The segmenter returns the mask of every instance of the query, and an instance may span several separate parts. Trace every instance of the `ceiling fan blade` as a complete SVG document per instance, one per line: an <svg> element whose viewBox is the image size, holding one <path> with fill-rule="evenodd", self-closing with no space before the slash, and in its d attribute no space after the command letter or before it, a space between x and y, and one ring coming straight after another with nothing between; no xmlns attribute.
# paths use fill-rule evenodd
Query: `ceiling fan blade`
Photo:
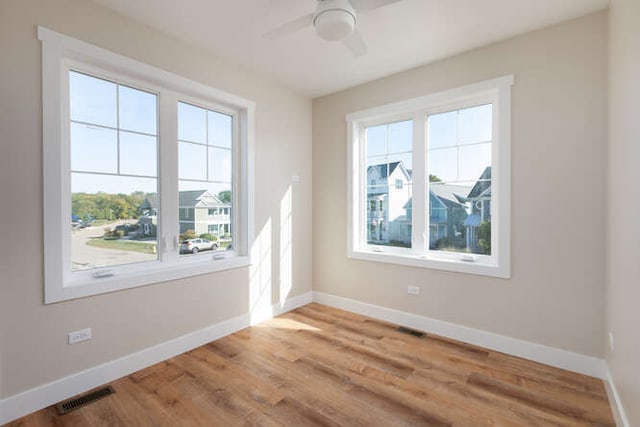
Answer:
<svg viewBox="0 0 640 427"><path fill-rule="evenodd" d="M366 45L362 36L358 29L355 29L351 35L346 38L343 42L347 48L351 51L354 57L359 57L366 54L367 50Z"/></svg>
<svg viewBox="0 0 640 427"><path fill-rule="evenodd" d="M288 22L267 32L263 34L263 38L270 39L275 39L293 33L313 24L313 13L306 15Z"/></svg>
<svg viewBox="0 0 640 427"><path fill-rule="evenodd" d="M396 3L403 0L350 0L352 6L358 11L367 11L375 9L386 6L393 3Z"/></svg>

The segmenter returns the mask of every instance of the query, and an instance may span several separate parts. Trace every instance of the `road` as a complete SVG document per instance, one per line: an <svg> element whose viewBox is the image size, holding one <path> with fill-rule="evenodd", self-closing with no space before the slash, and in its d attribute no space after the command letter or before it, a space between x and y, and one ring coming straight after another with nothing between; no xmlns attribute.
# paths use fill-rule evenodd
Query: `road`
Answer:
<svg viewBox="0 0 640 427"><path fill-rule="evenodd" d="M87 245L87 241L92 238L98 237L102 237L104 233L104 228L108 227L112 228L124 222L124 221L104 225L97 227L88 227L84 229L78 229L72 230L71 248L72 266L72 271L98 267L149 261L157 260L157 255L121 250L101 248Z"/></svg>

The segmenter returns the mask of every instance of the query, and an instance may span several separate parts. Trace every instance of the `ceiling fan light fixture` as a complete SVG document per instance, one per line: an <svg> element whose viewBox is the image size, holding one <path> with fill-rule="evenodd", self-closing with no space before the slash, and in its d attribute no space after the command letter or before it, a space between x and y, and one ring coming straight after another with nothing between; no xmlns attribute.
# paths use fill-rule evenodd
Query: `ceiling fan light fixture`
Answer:
<svg viewBox="0 0 640 427"><path fill-rule="evenodd" d="M318 36L325 40L332 41L342 40L348 36L354 31L355 25L355 17L346 10L326 10L315 17L314 22L315 29Z"/></svg>

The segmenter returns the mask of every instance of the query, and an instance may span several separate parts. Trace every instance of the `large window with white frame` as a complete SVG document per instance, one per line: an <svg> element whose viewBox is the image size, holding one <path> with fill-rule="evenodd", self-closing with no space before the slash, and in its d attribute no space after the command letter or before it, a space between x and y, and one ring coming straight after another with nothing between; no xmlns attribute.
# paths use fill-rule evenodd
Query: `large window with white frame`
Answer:
<svg viewBox="0 0 640 427"><path fill-rule="evenodd" d="M354 258L506 278L510 276L510 89L514 77L507 76L417 98L353 113L347 116L349 127L349 255Z"/></svg>
<svg viewBox="0 0 640 427"><path fill-rule="evenodd" d="M45 252L45 303L54 302L247 265L252 233L252 166L251 153L254 103L43 28L38 27L38 36L43 45L43 149Z"/></svg>

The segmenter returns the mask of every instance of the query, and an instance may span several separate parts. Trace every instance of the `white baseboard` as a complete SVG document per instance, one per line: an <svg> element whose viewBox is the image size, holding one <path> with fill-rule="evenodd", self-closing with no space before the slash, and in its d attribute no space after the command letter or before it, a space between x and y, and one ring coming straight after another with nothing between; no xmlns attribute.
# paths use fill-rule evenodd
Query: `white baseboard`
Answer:
<svg viewBox="0 0 640 427"><path fill-rule="evenodd" d="M312 301L312 292L307 293L287 299L284 304L277 304L255 313L250 313L226 320L219 323L106 363L71 375L6 398L0 401L0 425L4 424L63 400L127 375L238 331L258 322L297 308Z"/></svg>
<svg viewBox="0 0 640 427"><path fill-rule="evenodd" d="M621 401L614 381L608 365L605 364L605 386L606 390L612 409L615 420L618 427L630 427L631 425L627 417L623 406Z"/></svg>
<svg viewBox="0 0 640 427"><path fill-rule="evenodd" d="M416 329L516 356L579 373L605 379L604 361L597 358L547 346L460 325L357 301L320 292L313 291L313 301L323 304L408 327Z"/></svg>

